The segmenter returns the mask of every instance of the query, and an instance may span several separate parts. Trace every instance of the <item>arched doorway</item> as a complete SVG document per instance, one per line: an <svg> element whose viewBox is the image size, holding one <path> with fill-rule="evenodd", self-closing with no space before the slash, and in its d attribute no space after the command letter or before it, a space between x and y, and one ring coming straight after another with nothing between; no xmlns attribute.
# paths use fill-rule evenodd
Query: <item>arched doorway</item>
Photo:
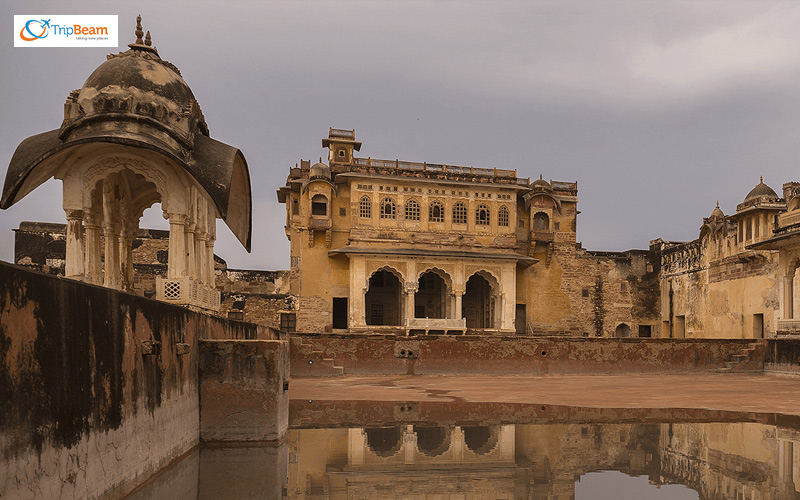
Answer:
<svg viewBox="0 0 800 500"><path fill-rule="evenodd" d="M463 316L466 320L466 327L469 328L487 329L494 328L494 299L490 282L483 276L479 274L474 274L468 280L466 284L464 297L462 302Z"/></svg>
<svg viewBox="0 0 800 500"><path fill-rule="evenodd" d="M631 335L631 329L628 324L622 323L616 327L615 332L615 337L620 338L629 338Z"/></svg>
<svg viewBox="0 0 800 500"><path fill-rule="evenodd" d="M402 309L401 305L402 295L402 287L399 278L394 274L386 270L379 270L372 275L369 280L369 288L365 296L365 316L366 324L375 326L386 325L402 325Z"/></svg>
<svg viewBox="0 0 800 500"><path fill-rule="evenodd" d="M418 281L418 290L415 294L415 305L414 318L444 318L448 317L447 310L447 294L448 290L447 283L437 272L429 271L422 274Z"/></svg>

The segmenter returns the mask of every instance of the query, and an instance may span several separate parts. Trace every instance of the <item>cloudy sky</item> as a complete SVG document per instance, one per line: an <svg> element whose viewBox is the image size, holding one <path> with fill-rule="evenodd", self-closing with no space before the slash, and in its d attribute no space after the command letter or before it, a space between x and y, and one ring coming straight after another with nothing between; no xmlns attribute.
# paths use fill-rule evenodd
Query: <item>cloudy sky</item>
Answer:
<svg viewBox="0 0 800 500"><path fill-rule="evenodd" d="M288 245L283 230L284 211L274 195L295 162L325 155L320 143L330 127L355 128L364 156L517 170L520 176L579 182L578 240L594 251L646 248L650 239L691 240L718 200L725 214L731 213L761 176L777 193L785 181L800 180L800 4L793 2L667 1L501 2L261 1L255 0L138 2L10 0L5 23L12 27L13 15L80 14L118 14L120 23L120 51L134 40L135 15L140 14L163 58L178 66L199 101L213 137L242 149L249 163L253 183L254 234L252 255L245 252L221 223L216 251L234 268L288 269ZM10 32L0 50L5 69L0 74L0 157L6 165L19 142L30 135L60 127L64 101L114 49L52 48L14 48ZM59 181L51 180L0 216L0 260L13 260L13 229L23 220L64 221ZM154 208L146 213L142 226L167 227Z"/></svg>

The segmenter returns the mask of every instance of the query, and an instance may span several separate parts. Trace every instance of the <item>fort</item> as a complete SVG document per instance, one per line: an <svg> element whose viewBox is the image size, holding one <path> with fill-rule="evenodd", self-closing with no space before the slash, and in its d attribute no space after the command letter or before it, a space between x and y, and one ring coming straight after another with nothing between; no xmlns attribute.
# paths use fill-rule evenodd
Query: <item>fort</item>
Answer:
<svg viewBox="0 0 800 500"><path fill-rule="evenodd" d="M646 249L612 252L586 250L578 240L578 182L536 179L516 170L357 157L362 147L355 130L330 128L322 141L327 161L299 160L276 193L286 210L285 234L290 243L289 270L234 269L214 252L217 220L223 221L249 252L254 232L249 164L239 149L211 138L205 116L177 67L161 58L139 20L130 50L109 56L65 102L62 126L23 140L10 160L0 204L6 210L52 177L61 181L65 224L22 222L16 231L14 263L0 263L0 498L118 498L162 487L147 481L161 471L180 462L198 450L271 469L267 496L288 496L282 477L295 484L306 480L308 496L353 484L365 495L378 495L356 472L427 463L431 456L446 456L446 464L495 464L498 483L534 485L546 457L562 451L535 447L550 432L535 423L575 423L572 416L609 421L603 409L620 418L654 422L675 408L686 408L698 422L712 422L700 432L718 448L708 462L716 465L752 452L727 449L711 423L725 420L771 426L800 416L795 396L800 363L797 269L800 265L800 183L786 182L780 195L760 181L729 216L718 205L701 221L698 238L688 242L651 240ZM609 430L622 445L620 470L692 476L683 460L692 429L668 430L627 423ZM795 493L797 431L775 435L746 426L739 430L743 439L769 438L770 453L781 456L779 482L762 478L769 488ZM300 449L296 428L326 425L356 428L319 431L326 445L317 463L289 466L287 439ZM538 492L574 496L573 472L592 468L575 455L555 469L558 480ZM593 398L563 379L570 401L549 388L555 374L579 377L586 386L606 380ZM142 212L159 204L170 230L140 228ZM682 396L692 391L713 393L732 380L740 390L713 403ZM622 381L630 388L657 390L664 401L648 401L639 393L627 399L607 387ZM438 406L443 396L468 407L481 421L463 421ZM560 429L567 443L592 441L578 426ZM614 440L597 429L596 442ZM737 488L747 480L723 477ZM526 466L532 478L519 479Z"/></svg>

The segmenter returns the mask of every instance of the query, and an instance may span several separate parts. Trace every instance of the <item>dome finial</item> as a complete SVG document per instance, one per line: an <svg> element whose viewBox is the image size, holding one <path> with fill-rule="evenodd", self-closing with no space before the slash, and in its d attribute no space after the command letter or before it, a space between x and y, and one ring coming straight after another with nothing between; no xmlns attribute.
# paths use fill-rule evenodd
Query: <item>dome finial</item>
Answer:
<svg viewBox="0 0 800 500"><path fill-rule="evenodd" d="M143 44L142 36L144 35L141 22L141 15L137 15L137 19L136 17L137 23L135 32L136 38L137 36L135 43L140 45Z"/></svg>
<svg viewBox="0 0 800 500"><path fill-rule="evenodd" d="M152 45L150 31L148 30L145 37L144 44L149 47Z"/></svg>
<svg viewBox="0 0 800 500"><path fill-rule="evenodd" d="M540 180L543 180L543 174L540 173Z"/></svg>
<svg viewBox="0 0 800 500"><path fill-rule="evenodd" d="M760 176L760 183L763 184L763 176L764 175Z"/></svg>
<svg viewBox="0 0 800 500"><path fill-rule="evenodd" d="M716 208L719 208L719 202L717 199L716 204Z"/></svg>

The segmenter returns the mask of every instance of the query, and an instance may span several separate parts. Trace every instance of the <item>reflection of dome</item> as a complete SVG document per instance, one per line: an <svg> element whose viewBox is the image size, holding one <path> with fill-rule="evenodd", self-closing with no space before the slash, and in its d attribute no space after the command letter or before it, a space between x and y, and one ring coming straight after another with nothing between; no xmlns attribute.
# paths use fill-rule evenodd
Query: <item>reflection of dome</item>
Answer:
<svg viewBox="0 0 800 500"><path fill-rule="evenodd" d="M309 171L309 179L320 179L331 180L331 172L330 167L323 163L319 162L311 167Z"/></svg>
<svg viewBox="0 0 800 500"><path fill-rule="evenodd" d="M754 187L746 196L744 202L745 202L762 197L776 198L775 199L779 198L777 194L767 185L763 183L763 177L762 177L759 184Z"/></svg>

